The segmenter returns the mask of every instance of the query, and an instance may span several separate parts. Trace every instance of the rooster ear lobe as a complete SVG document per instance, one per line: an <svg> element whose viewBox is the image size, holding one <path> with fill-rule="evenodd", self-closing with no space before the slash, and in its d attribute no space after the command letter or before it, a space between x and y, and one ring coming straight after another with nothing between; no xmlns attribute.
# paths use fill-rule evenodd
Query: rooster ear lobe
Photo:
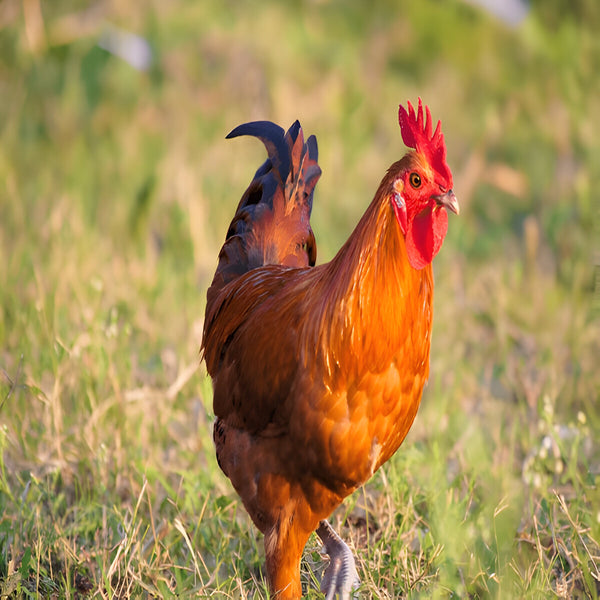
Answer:
<svg viewBox="0 0 600 600"><path fill-rule="evenodd" d="M403 234L406 235L407 227L407 217L406 204L404 199L400 193L394 192L391 198L391 202L393 207L396 218Z"/></svg>

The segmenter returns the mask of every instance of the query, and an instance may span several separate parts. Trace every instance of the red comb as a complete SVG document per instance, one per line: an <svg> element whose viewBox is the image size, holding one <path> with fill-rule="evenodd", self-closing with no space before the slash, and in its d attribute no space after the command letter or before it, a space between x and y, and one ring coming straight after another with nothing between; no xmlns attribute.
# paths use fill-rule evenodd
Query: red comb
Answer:
<svg viewBox="0 0 600 600"><path fill-rule="evenodd" d="M452 185L452 176L446 161L446 149L443 135L441 131L441 121L438 121L436 128L432 135L432 119L429 108L425 105L425 118L421 98L419 98L418 110L416 114L411 102L407 101L408 111L400 104L399 109L399 121L403 141L406 146L414 149L425 156L433 168L448 181L448 186Z"/></svg>

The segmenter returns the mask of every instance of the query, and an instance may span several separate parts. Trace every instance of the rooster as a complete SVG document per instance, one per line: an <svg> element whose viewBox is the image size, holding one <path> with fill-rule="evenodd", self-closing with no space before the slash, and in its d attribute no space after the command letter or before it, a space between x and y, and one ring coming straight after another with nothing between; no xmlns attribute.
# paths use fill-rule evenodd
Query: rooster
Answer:
<svg viewBox="0 0 600 600"><path fill-rule="evenodd" d="M419 101L418 109L399 107L399 123L404 144L412 150L388 169L361 221L331 262L316 266L316 241L309 222L315 185L320 175L316 137L305 138L297 120L287 132L268 121L247 123L234 129L227 138L251 134L265 144L268 156L241 199L220 252L216 273L207 295L202 351L214 389L214 439L218 463L232 483L257 528L263 533L268 587L278 600L301 598L300 561L308 537L316 530L330 559L320 587L326 598L347 600L360 583L352 553L326 519L341 502L368 479L397 450L413 423L428 376L432 321L433 285L432 261L442 245L448 226L447 209L458 214L459 206L455 196L440 121L433 132L430 110Z"/></svg>

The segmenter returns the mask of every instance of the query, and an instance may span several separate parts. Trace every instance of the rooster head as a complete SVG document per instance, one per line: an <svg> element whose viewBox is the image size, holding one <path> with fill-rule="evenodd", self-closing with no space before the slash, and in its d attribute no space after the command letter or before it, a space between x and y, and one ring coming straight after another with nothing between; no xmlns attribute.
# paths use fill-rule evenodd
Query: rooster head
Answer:
<svg viewBox="0 0 600 600"><path fill-rule="evenodd" d="M446 209L459 214L459 205L452 189L453 183L452 174L446 162L446 149L440 120L432 133L432 120L429 108L425 105L425 115L420 97L417 113L409 101L407 110L400 104L399 111L399 121L402 137L406 146L415 150L408 153L400 163L401 167L393 185L392 204L396 218L405 237L409 262L416 269L420 269L431 263L441 246L447 231L448 221Z"/></svg>

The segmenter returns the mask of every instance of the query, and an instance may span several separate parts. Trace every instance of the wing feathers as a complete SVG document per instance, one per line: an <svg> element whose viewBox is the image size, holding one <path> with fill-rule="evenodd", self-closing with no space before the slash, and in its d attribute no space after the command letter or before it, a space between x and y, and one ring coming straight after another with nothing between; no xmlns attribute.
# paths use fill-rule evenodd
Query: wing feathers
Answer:
<svg viewBox="0 0 600 600"><path fill-rule="evenodd" d="M272 122L258 121L241 125L230 132L227 138L249 135L259 138L267 149L268 158L260 167L240 200L219 255L219 261L213 281L207 295L202 351L212 375L226 355L238 329L274 290L263 282L261 271L235 282L243 275L263 266L265 272L277 265L285 267L303 267L314 266L316 259L316 243L309 221L312 208L313 192L321 172L318 162L317 139L311 135L305 143L301 125L297 120L287 132Z"/></svg>

